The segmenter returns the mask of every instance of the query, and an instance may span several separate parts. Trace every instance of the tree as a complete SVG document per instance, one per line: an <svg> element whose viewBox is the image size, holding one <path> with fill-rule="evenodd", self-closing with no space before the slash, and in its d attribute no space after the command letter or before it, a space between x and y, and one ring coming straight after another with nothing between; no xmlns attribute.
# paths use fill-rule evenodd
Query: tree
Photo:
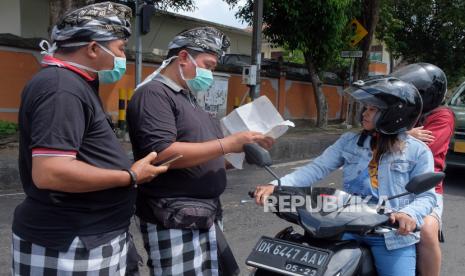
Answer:
<svg viewBox="0 0 465 276"><path fill-rule="evenodd" d="M363 38L359 44L359 48L363 54L361 58L357 58L354 63L353 80L354 81L367 78L369 70L369 61L370 49L379 19L381 0L358 0L353 2L351 13L351 16L358 19L362 26L367 29L368 34ZM362 110L362 106L358 103L350 100L347 122L351 125L360 126L360 114Z"/></svg>
<svg viewBox="0 0 465 276"><path fill-rule="evenodd" d="M61 16L67 12L74 9L90 4L98 2L103 2L108 0L49 0L49 8L50 12L49 23L50 24L49 31L50 31L52 26L54 26ZM195 5L194 0L138 0L140 4L144 2L149 3L153 3L157 9L165 10L169 8L175 11L183 10L186 11L191 11L195 9ZM117 3L126 4L134 9L134 0L121 0L117 1L110 1Z"/></svg>
<svg viewBox="0 0 465 276"><path fill-rule="evenodd" d="M459 0L412 0L408 1L396 0L383 0L382 3L380 21L377 31L378 37L386 42L389 49L393 53L395 57L400 57L407 62L427 62L432 63L442 68L448 76L449 83L453 83L465 74L465 20L463 15L465 14L465 1Z"/></svg>
<svg viewBox="0 0 465 276"><path fill-rule="evenodd" d="M290 51L298 50L302 52L310 77L314 92L317 109L317 127L327 127L327 105L326 100L321 88L322 83L318 74L330 66L332 62L337 56L342 48L344 41L341 39L346 28L349 19L347 15L350 7L351 0L329 0L325 1L315 0L295 0L291 1L273 0L264 1L263 14L263 21L264 25L263 32L269 41L277 45L285 46ZM237 16L250 24L252 22L253 0L248 0L246 4L239 11ZM237 4L237 0L224 0L232 5Z"/></svg>
<svg viewBox="0 0 465 276"><path fill-rule="evenodd" d="M370 47L372 42L379 19L380 6L381 0L361 0L360 6L356 5L362 12L360 16L360 21L363 26L367 29L368 33L366 37L361 41L360 49L362 50L363 54L362 58L356 60L354 71L354 80L365 79L368 77ZM359 8L361 5L361 9Z"/></svg>

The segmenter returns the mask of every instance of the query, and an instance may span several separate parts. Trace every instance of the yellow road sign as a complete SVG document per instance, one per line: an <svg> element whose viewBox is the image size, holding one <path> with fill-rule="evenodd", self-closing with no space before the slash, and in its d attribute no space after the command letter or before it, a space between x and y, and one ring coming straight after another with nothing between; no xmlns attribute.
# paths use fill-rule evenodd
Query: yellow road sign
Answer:
<svg viewBox="0 0 465 276"><path fill-rule="evenodd" d="M354 46L358 44L368 33L368 31L355 19L353 19L350 23L350 27L352 31L352 35L350 39L350 42L351 46Z"/></svg>

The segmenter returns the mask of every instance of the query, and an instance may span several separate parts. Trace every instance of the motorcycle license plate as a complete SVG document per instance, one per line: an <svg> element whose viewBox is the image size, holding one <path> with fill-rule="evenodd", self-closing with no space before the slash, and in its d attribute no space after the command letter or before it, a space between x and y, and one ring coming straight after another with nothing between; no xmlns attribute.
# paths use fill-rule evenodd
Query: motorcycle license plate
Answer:
<svg viewBox="0 0 465 276"><path fill-rule="evenodd" d="M265 237L261 237L254 249L247 259L245 264L255 267L287 275L319 276L323 274L330 259L332 254L330 250L313 247L309 246L305 246L295 243L282 240Z"/></svg>

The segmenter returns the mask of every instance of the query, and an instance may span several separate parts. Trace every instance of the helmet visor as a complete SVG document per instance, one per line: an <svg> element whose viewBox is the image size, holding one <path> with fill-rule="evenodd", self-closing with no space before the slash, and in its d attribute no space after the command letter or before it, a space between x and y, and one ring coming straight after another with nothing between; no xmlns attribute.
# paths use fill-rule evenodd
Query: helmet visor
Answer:
<svg viewBox="0 0 465 276"><path fill-rule="evenodd" d="M350 88L344 91L357 101L363 104L368 105L372 105L380 109L385 109L396 102L403 96L399 96L405 94L403 91L407 88L414 87L412 86L399 80L395 78L389 77L379 77L366 80L361 80L354 82ZM404 86L408 85L408 87Z"/></svg>
<svg viewBox="0 0 465 276"><path fill-rule="evenodd" d="M369 105L377 107L379 109L385 109L388 107L386 103L373 95L377 94L372 92L376 92L371 88L352 87L350 88L345 90L345 94L346 93L356 101L359 102L364 105Z"/></svg>

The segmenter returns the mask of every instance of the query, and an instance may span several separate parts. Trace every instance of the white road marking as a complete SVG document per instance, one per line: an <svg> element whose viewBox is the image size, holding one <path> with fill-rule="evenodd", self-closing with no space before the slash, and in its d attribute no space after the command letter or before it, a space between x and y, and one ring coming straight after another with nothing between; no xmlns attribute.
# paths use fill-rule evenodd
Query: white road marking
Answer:
<svg viewBox="0 0 465 276"><path fill-rule="evenodd" d="M314 159L303 159L305 160L301 160L289 162L276 164L271 166L271 167L276 168L289 166L298 165L303 163L307 163L313 160ZM300 165L299 167L295 167L297 168L301 167Z"/></svg>
<svg viewBox="0 0 465 276"><path fill-rule="evenodd" d="M289 166L296 165L304 163L307 163L313 160L314 159L303 159L305 160L300 160L283 163L280 163L272 165L269 167L276 168ZM229 172L238 170L242 170L241 169L233 168L226 170ZM298 166L290 169L297 169L301 167L302 166ZM257 166L256 168L258 168Z"/></svg>
<svg viewBox="0 0 465 276"><path fill-rule="evenodd" d="M9 194L0 194L0 197L8 196L23 195L25 194L23 193L11 193Z"/></svg>

